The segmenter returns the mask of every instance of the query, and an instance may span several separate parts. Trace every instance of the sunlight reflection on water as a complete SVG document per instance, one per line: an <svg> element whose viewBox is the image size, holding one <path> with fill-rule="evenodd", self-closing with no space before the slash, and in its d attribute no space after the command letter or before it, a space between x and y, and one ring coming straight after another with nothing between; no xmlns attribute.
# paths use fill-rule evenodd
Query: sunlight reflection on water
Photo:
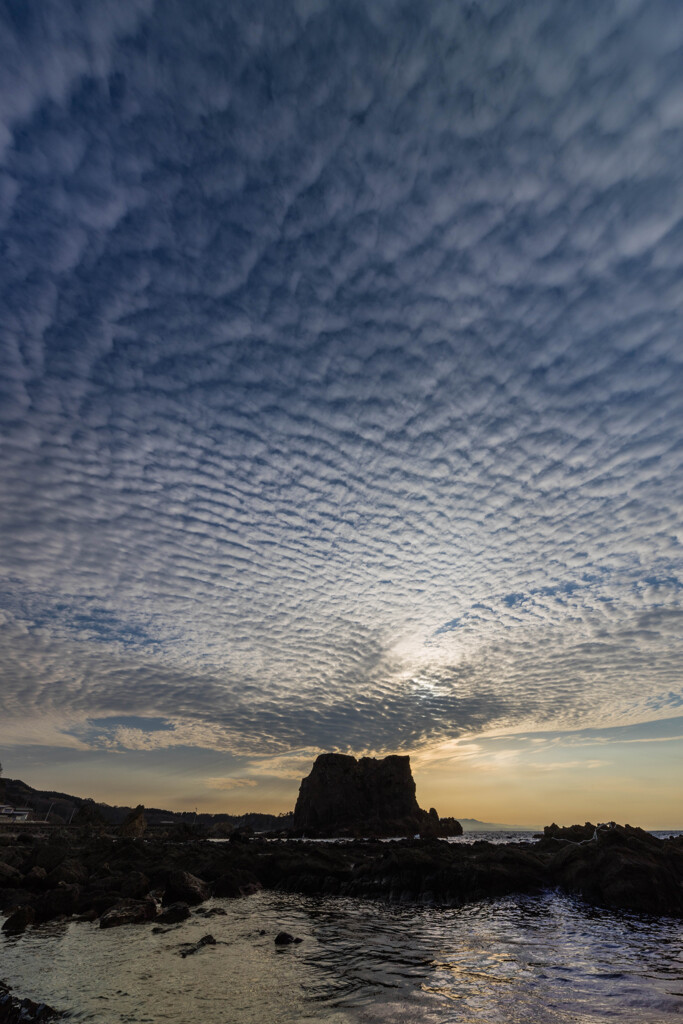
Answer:
<svg viewBox="0 0 683 1024"><path fill-rule="evenodd" d="M596 910L556 893L483 902L456 910L345 899L318 899L270 892L232 901L211 901L227 914L207 919L196 917L157 936L141 925L105 931L87 923L52 923L2 943L2 975L20 992L72 1010L75 1020L118 1024L150 1021L183 1024L196 1019L206 1024L317 1021L339 1024L412 1021L416 1024L461 1024L535 1022L678 1021L683 1010L683 943L679 922ZM180 943L196 940L210 931L219 943L183 960L179 955ZM303 938L303 943L278 950L272 939L281 927Z"/></svg>

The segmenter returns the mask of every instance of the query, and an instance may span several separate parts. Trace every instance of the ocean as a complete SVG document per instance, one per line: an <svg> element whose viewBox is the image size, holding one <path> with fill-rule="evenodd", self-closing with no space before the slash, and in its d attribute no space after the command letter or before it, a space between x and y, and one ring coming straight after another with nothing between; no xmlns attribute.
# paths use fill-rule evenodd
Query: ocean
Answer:
<svg viewBox="0 0 683 1024"><path fill-rule="evenodd" d="M12 984L17 994L43 1000L71 1014L73 1020L114 1024L152 1022L219 1024L296 1024L306 1021L334 1024L460 1024L530 1024L619 1021L644 1024L683 1020L683 934L680 921L599 909L557 892L485 900L461 908L294 895L270 891L234 900L211 900L204 908L225 912L212 917L195 917L154 935L151 924L103 930L95 923L54 921L0 941L0 978ZM217 942L183 958L184 943L195 942L210 932ZM280 948L273 938L282 929L303 940ZM481 838L470 834L459 842Z"/></svg>

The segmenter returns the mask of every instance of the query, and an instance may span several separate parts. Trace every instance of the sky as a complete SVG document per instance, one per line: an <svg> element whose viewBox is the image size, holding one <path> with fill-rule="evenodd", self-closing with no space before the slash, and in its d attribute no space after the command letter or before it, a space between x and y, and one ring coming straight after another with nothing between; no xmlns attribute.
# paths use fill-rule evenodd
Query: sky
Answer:
<svg viewBox="0 0 683 1024"><path fill-rule="evenodd" d="M288 810L317 752L410 753L420 805L463 817L531 824L612 819L650 827L683 827L683 457L683 5L677 0L431 0L426 4L391 0L0 0L0 759L8 777L114 803L221 811Z"/></svg>

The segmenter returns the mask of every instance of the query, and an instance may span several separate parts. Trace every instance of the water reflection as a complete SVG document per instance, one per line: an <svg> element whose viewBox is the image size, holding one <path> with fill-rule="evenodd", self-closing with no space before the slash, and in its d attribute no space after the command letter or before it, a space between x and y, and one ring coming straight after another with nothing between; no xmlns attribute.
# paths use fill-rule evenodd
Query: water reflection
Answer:
<svg viewBox="0 0 683 1024"><path fill-rule="evenodd" d="M197 917L155 936L147 926L100 931L96 925L52 923L16 939L2 941L2 974L21 992L74 1010L74 1019L112 1024L148 1021L182 1023L198 1018L207 1024L316 1021L340 1024L411 1021L415 1024L515 1024L523 1022L679 1021L683 1005L683 942L678 922L595 910L559 894L491 900L460 909L388 905L369 901L305 898L290 894L262 893L246 899L214 902L227 912L209 920ZM210 930L219 944L184 960L178 955L182 942L195 941ZM278 953L272 938L282 927L305 940Z"/></svg>

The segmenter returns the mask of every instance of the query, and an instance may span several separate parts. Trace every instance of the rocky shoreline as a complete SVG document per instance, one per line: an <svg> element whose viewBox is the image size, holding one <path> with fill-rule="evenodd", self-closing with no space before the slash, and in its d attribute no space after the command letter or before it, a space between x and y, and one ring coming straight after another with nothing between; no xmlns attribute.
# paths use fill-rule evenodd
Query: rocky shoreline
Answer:
<svg viewBox="0 0 683 1024"><path fill-rule="evenodd" d="M0 909L7 917L1 929L6 937L19 936L25 929L62 916L98 923L101 929L133 924L163 927L180 923L193 915L209 916L221 910L201 907L211 897L245 897L262 889L455 906L483 899L557 888L599 906L656 915L683 917L683 836L662 840L631 826L594 826L589 823L569 829L548 826L536 842L494 844L479 840L469 845L444 842L434 838L392 841L360 840L320 843L249 837L236 832L230 841L219 843L187 834L184 839L167 835L135 837L86 831L0 834ZM49 1020L59 1015L52 1008L14 997L6 986L0 985L0 1024Z"/></svg>
<svg viewBox="0 0 683 1024"><path fill-rule="evenodd" d="M270 840L235 834L230 842L217 843L189 836L183 841L162 836L126 837L108 834L54 832L45 836L26 833L0 836L0 909L8 916L2 928L5 934L19 933L26 927L65 915L100 921L102 928L124 923L155 921L173 905L197 906L213 895L224 898L247 895L261 888L295 892L458 905L480 899L556 887L598 905L653 914L683 916L683 837L660 839L640 829L616 825L597 827L589 824L564 830L550 825L536 842L495 845L481 840L470 845L444 842L434 838L392 841L358 840L323 843Z"/></svg>

